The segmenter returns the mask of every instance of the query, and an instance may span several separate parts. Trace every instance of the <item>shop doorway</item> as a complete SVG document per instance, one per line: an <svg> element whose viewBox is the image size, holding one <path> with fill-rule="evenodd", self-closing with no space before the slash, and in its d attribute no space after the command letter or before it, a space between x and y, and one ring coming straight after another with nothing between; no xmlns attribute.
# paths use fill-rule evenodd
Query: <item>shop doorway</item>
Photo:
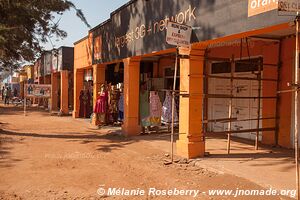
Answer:
<svg viewBox="0 0 300 200"><path fill-rule="evenodd" d="M93 69L91 68L87 68L89 69L84 69L83 74L83 78L82 76L83 83L82 87L80 91L79 98L79 112L78 117L81 118L90 118L93 110Z"/></svg>
<svg viewBox="0 0 300 200"><path fill-rule="evenodd" d="M140 95L139 118L139 122L142 128L142 134L151 133L168 133L171 131L172 113L172 93L174 77L175 67L175 54L167 54L156 56L143 58L140 64ZM175 132L178 132L179 122L179 96L175 96L175 113L174 117L175 127ZM176 86L176 90L180 91L179 90L179 86L180 82L179 77L179 66L178 68Z"/></svg>

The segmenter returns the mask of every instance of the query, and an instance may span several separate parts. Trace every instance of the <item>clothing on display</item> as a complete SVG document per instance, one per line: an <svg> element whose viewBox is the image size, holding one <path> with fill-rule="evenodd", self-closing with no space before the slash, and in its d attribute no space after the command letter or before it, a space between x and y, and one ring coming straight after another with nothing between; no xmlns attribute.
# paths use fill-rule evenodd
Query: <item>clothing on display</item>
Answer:
<svg viewBox="0 0 300 200"><path fill-rule="evenodd" d="M101 92L99 96L97 98L94 110L94 113L98 114L99 113L106 113L107 111L107 107L108 95L107 91L102 91L104 92Z"/></svg>
<svg viewBox="0 0 300 200"><path fill-rule="evenodd" d="M140 92L139 104L140 116L140 122L141 126L146 127L146 126L150 126L151 125L149 119L149 92L147 91L143 91L145 92Z"/></svg>
<svg viewBox="0 0 300 200"><path fill-rule="evenodd" d="M160 126L161 124L162 109L162 105L159 97L157 92L155 91L150 91L150 115L149 119L151 126Z"/></svg>
<svg viewBox="0 0 300 200"><path fill-rule="evenodd" d="M86 116L84 117L89 118L90 118L90 117L92 113L92 106L91 102L92 98L91 94L88 89L85 94L86 96Z"/></svg>
<svg viewBox="0 0 300 200"><path fill-rule="evenodd" d="M172 122L172 96L170 91L168 91L167 90L166 95L163 105L162 110L162 118L161 116L162 123L167 124L173 123ZM174 107L174 123L178 123L178 115L177 110L175 105Z"/></svg>
<svg viewBox="0 0 300 200"><path fill-rule="evenodd" d="M176 110L175 108L177 115L178 117L179 115L179 109L180 111L179 106L179 95L176 95L175 98L175 104Z"/></svg>
<svg viewBox="0 0 300 200"><path fill-rule="evenodd" d="M109 92L109 121L112 123L117 122L118 118L118 105L120 94L119 90L114 86L112 86Z"/></svg>
<svg viewBox="0 0 300 200"><path fill-rule="evenodd" d="M113 124L117 122L119 117L122 121L123 119L123 113L124 109L123 102L123 95L120 95L121 87L122 86L120 83L116 85L107 85L103 84L101 87L101 91L98 96L95 105L94 111L95 115L96 125L101 125L109 123ZM117 86L119 85L120 87Z"/></svg>
<svg viewBox="0 0 300 200"><path fill-rule="evenodd" d="M106 124L107 107L108 97L108 92L104 89L99 93L99 97L98 95L95 105L94 112L96 116L96 119L97 123L95 124Z"/></svg>
<svg viewBox="0 0 300 200"><path fill-rule="evenodd" d="M80 93L79 99L80 103L79 113L79 117L85 118L89 118L91 114L91 105L90 103L91 99L91 95L89 91L90 90L82 90Z"/></svg>
<svg viewBox="0 0 300 200"><path fill-rule="evenodd" d="M124 96L122 92L120 95L120 96L118 104L119 112L119 121L123 121L124 117Z"/></svg>
<svg viewBox="0 0 300 200"><path fill-rule="evenodd" d="M84 117L84 107L83 98L84 94L83 90L81 90L79 98L80 105L79 108L79 117L82 118Z"/></svg>

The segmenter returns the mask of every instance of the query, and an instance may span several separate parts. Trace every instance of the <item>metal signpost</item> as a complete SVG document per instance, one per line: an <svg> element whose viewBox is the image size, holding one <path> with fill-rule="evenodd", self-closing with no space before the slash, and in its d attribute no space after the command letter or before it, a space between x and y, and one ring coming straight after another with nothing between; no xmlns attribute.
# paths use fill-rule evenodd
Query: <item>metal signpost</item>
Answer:
<svg viewBox="0 0 300 200"><path fill-rule="evenodd" d="M288 84L294 88L295 89L288 91L288 92L294 92L294 143L295 153L296 175L296 179L297 199L299 200L300 196L299 185L299 143L298 139L299 135L298 130L298 103L299 81L299 28L299 0L279 0L278 3L278 10L279 12L288 13L296 15L295 21L296 31L296 35L295 62L295 69L294 84ZM287 91L279 91L279 93L287 92Z"/></svg>
<svg viewBox="0 0 300 200"><path fill-rule="evenodd" d="M176 85L178 62L178 47L190 47L190 42L192 30L192 27L185 25L180 24L173 22L168 22L167 29L166 41L168 44L176 46L176 54L175 67L173 84L172 99L172 114L171 135L171 161L173 164L174 156L174 122L175 108L174 110L175 102L175 95Z"/></svg>

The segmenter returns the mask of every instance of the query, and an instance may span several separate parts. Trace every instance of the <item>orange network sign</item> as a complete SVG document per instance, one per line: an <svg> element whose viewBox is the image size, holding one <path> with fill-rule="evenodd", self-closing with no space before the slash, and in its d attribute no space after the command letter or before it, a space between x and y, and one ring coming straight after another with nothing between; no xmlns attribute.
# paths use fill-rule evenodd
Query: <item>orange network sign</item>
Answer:
<svg viewBox="0 0 300 200"><path fill-rule="evenodd" d="M248 17L250 17L256 15L273 10L277 9L278 7L278 0L248 0Z"/></svg>

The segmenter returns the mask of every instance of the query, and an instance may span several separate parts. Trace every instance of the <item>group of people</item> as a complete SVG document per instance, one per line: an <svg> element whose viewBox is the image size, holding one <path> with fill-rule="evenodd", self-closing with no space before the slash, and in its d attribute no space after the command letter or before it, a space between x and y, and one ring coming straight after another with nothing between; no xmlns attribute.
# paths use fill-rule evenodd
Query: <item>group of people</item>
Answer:
<svg viewBox="0 0 300 200"><path fill-rule="evenodd" d="M1 90L2 98L2 102L3 100L5 105L9 105L9 102L12 97L17 97L18 95L18 91L15 87L12 95L12 91L10 87L5 87L3 86Z"/></svg>
<svg viewBox="0 0 300 200"><path fill-rule="evenodd" d="M103 125L121 123L123 120L124 115L123 94L123 85L120 83L116 85L107 84L109 85L103 84L102 84L100 88L100 92L97 94L97 98L94 109L94 115L96 123L96 125L103 126Z"/></svg>

